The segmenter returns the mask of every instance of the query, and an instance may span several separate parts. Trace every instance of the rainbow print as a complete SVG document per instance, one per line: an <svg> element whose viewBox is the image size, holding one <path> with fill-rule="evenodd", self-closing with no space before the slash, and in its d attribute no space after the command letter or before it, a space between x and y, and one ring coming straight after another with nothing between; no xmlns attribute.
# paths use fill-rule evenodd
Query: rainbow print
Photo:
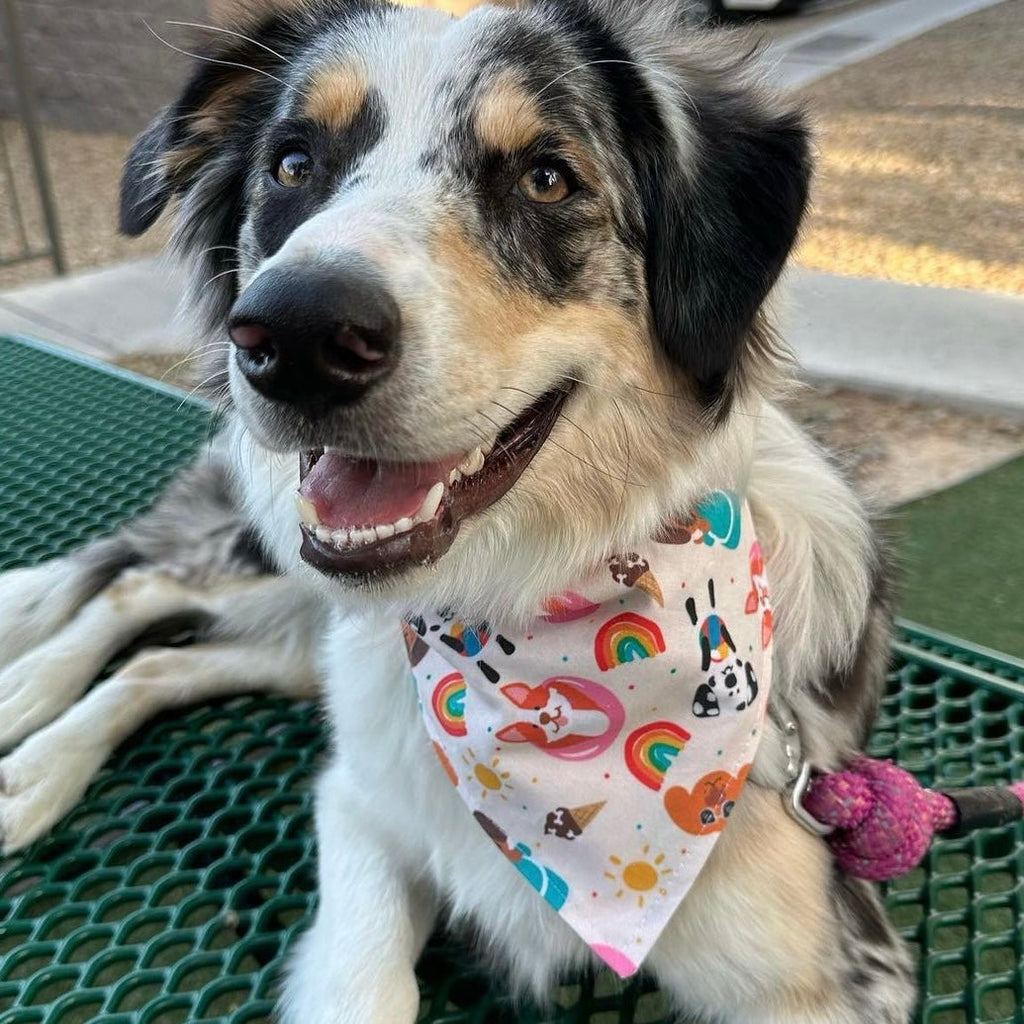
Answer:
<svg viewBox="0 0 1024 1024"><path fill-rule="evenodd" d="M691 737L687 731L674 723L667 721L657 721L640 727L631 733L626 741L624 749L626 764L630 771L642 784L655 791L660 790L666 774L677 756L682 752Z"/></svg>
<svg viewBox="0 0 1024 1024"><path fill-rule="evenodd" d="M600 669L605 671L632 661L653 657L666 650L663 634L655 622L631 612L625 612L611 619L600 628L595 639L595 658Z"/></svg>
<svg viewBox="0 0 1024 1024"><path fill-rule="evenodd" d="M461 673L455 672L443 677L435 688L431 700L432 709L437 720L447 734L457 737L467 736L467 729L465 719L465 704L467 689L465 680Z"/></svg>

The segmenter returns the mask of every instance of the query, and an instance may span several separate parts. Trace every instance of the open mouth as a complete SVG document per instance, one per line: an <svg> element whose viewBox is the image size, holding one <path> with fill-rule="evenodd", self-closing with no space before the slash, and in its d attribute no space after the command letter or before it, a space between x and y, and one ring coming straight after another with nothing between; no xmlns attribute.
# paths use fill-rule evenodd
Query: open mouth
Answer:
<svg viewBox="0 0 1024 1024"><path fill-rule="evenodd" d="M541 397L487 444L431 463L388 463L354 457L332 448L309 450L300 455L300 487L297 498L302 524L301 558L324 573L360 576L435 562L450 548L463 521L493 504L509 491L549 436L572 387L563 383Z"/></svg>

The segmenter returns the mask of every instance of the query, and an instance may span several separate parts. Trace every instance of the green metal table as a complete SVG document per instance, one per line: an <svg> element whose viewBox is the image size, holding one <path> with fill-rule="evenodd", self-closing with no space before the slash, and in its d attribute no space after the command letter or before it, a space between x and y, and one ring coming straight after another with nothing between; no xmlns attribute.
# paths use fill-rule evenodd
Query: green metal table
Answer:
<svg viewBox="0 0 1024 1024"><path fill-rule="evenodd" d="M161 717L122 747L71 815L25 854L0 860L0 1024L182 1024L188 1020L248 1024L270 1020L281 960L309 917L314 901L314 855L308 784L322 749L321 725L314 706L255 695ZM23 341L0 338L0 569L49 558L109 529L150 502L178 465L210 435L210 412L172 390ZM922 1024L1015 1024L1024 1020L1024 828L1015 826L937 842L924 865L887 889L892 920L921 953ZM896 759L928 783L991 784L1024 777L1024 664L906 624L894 648L888 690L870 753ZM625 986L601 972L559 990L555 1012L513 1006L475 969L466 949L440 935L421 961L422 1020L436 1024L668 1024L671 1016L662 997L644 980Z"/></svg>

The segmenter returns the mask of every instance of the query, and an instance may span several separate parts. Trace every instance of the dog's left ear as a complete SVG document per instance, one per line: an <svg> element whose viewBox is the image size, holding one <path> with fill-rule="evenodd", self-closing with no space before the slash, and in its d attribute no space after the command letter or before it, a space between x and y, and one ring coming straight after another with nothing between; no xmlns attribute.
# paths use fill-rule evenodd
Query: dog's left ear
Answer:
<svg viewBox="0 0 1024 1024"><path fill-rule="evenodd" d="M603 79L640 195L649 300L657 339L670 360L688 374L704 404L718 410L725 408L748 335L794 244L807 201L811 167L809 131L799 104L774 94L760 81L751 47L738 51L734 32L695 29L682 0L539 0L576 38L583 54Z"/></svg>
<svg viewBox="0 0 1024 1024"><path fill-rule="evenodd" d="M707 83L676 97L689 124L689 140L675 141L672 132L651 133L636 162L643 198L647 240L646 262L650 302L657 336L666 354L694 380L700 398L709 405L724 409L754 320L793 248L807 202L811 168L809 136L800 111L788 105L777 108L747 93Z"/></svg>

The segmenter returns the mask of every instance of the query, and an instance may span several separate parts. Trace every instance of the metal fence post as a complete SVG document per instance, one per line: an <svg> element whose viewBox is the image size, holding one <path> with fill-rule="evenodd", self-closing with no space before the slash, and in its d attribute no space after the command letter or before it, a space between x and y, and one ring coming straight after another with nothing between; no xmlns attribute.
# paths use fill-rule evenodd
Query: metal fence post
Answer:
<svg viewBox="0 0 1024 1024"><path fill-rule="evenodd" d="M25 132L49 242L49 252L56 274L64 274L66 269L56 208L44 148L36 120L31 88L29 70L25 58L17 0L3 0L0 10L3 16L19 113Z"/></svg>

